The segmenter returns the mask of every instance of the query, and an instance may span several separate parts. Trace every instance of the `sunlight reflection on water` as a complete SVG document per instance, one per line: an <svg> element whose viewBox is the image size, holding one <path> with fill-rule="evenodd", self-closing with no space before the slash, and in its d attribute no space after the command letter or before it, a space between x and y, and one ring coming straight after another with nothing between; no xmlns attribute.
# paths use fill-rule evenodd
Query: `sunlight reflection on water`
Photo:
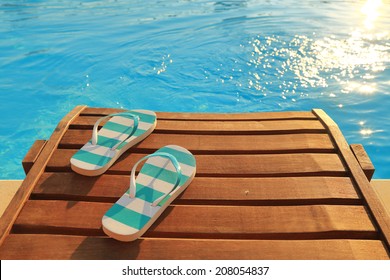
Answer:
<svg viewBox="0 0 390 280"><path fill-rule="evenodd" d="M340 93L350 93L373 94L376 90L376 82L370 82L378 72L382 72L386 69L385 64L390 62L390 46L386 43L390 38L389 33L373 34L364 35L360 30L355 30L348 39L339 39L334 36L316 39L296 35L291 41L285 41L278 36L270 37L264 37L258 36L248 43L253 49L248 64L253 69L250 73L252 77L249 81L249 86L265 94L269 91L267 85L271 77L265 77L277 73L276 79L282 95L300 93L303 88L313 88L320 87L325 88L329 86L330 81L337 81L341 86ZM262 71L262 69L273 69L269 71Z"/></svg>

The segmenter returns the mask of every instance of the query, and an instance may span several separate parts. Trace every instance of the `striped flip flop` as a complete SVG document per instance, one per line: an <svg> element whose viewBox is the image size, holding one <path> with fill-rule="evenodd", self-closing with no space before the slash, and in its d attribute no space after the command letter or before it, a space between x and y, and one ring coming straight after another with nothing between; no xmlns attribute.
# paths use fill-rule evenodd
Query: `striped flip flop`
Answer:
<svg viewBox="0 0 390 280"><path fill-rule="evenodd" d="M106 116L101 118L95 123L92 134L92 139L88 142L78 151L74 154L70 161L72 170L80 174L88 176L96 176L103 173L127 150L147 137L154 129L157 122L157 118L154 112L146 110L130 110L132 111L123 112ZM100 123L109 118L108 122L98 131L98 127Z"/></svg>
<svg viewBox="0 0 390 280"><path fill-rule="evenodd" d="M144 157L135 164L131 172L130 181L130 188L105 214L102 219L103 230L108 236L121 241L132 241L144 234L147 230L178 195L183 192L190 183L194 177L196 172L196 162L194 157L189 151L182 147L174 145L170 145L162 148L150 155ZM138 165L146 160L136 179L135 172Z"/></svg>

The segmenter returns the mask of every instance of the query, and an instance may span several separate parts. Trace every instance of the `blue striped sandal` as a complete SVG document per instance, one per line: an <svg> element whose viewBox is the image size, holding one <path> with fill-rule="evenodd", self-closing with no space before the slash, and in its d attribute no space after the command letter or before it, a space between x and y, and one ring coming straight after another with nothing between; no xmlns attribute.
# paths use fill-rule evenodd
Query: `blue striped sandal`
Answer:
<svg viewBox="0 0 390 280"><path fill-rule="evenodd" d="M196 172L196 162L194 157L189 151L182 147L174 145L170 145L162 148L150 155L144 157L135 164L131 172L130 181L130 188L105 214L102 219L103 230L108 236L121 241L132 241L144 234L147 230L178 195L182 193L190 183L194 177ZM146 160L136 179L135 174L138 165Z"/></svg>
<svg viewBox="0 0 390 280"><path fill-rule="evenodd" d="M157 122L157 118L155 112L144 110L132 110L130 111L113 114L100 118L95 124L92 133L92 139L83 146L80 150L76 152L70 160L72 170L80 174L87 176L96 176L103 173L127 150L144 139L151 134L155 127ZM108 122L98 131L98 127L100 123L109 118Z"/></svg>

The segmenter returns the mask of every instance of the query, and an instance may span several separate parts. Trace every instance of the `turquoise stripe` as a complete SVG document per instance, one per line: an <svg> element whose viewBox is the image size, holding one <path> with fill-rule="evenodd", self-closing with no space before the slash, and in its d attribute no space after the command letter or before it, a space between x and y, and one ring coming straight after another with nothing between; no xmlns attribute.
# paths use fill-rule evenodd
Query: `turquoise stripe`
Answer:
<svg viewBox="0 0 390 280"><path fill-rule="evenodd" d="M176 183L177 173L174 171L172 171L162 168L146 163L145 163L141 169L140 172L141 173L152 177L169 183L174 184ZM179 185L181 185L189 179L189 177L182 174Z"/></svg>
<svg viewBox="0 0 390 280"><path fill-rule="evenodd" d="M139 112L133 111L128 111L128 112L133 114L139 116L141 121L143 122L150 123L154 123L156 121L156 117L151 115L145 114Z"/></svg>
<svg viewBox="0 0 390 280"><path fill-rule="evenodd" d="M132 136L139 136L145 133L147 131L139 128L137 128L137 129L133 134Z"/></svg>
<svg viewBox="0 0 390 280"><path fill-rule="evenodd" d="M184 152L169 148L170 147L164 147L160 149L156 152L164 152L172 154L179 162L187 165L195 167L196 166L196 162L194 157L193 155L186 152Z"/></svg>
<svg viewBox="0 0 390 280"><path fill-rule="evenodd" d="M120 142L119 140L98 135L98 142L97 144L101 146L108 147L106 148L111 148L119 142Z"/></svg>
<svg viewBox="0 0 390 280"><path fill-rule="evenodd" d="M80 150L72 157L74 158L81 161L91 164L99 166L103 166L107 164L111 159L110 157L103 156L95 154L92 153L84 150Z"/></svg>
<svg viewBox="0 0 390 280"><path fill-rule="evenodd" d="M166 193L161 192L150 187L148 187L138 183L136 183L136 197L146 201L150 203L152 203L158 198L164 195ZM129 190L125 193L128 194L129 194Z"/></svg>
<svg viewBox="0 0 390 280"><path fill-rule="evenodd" d="M98 145L103 146L109 148L111 148L118 143L122 141L116 139L110 138L103 136L99 135L98 138ZM138 137L138 136L142 135L145 131L146 130L137 129L137 130L132 136ZM127 144L127 142L123 142L122 144L117 147L117 150L120 150L123 146Z"/></svg>
<svg viewBox="0 0 390 280"><path fill-rule="evenodd" d="M139 230L144 227L144 226L150 219L150 217L144 215L134 211L126 208L116 203L105 213L105 216L109 217L121 223Z"/></svg>

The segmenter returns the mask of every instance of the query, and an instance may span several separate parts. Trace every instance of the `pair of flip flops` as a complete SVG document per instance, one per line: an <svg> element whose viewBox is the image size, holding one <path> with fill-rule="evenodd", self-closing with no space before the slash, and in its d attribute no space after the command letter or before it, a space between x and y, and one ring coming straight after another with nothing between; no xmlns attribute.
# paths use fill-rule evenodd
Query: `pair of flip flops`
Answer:
<svg viewBox="0 0 390 280"><path fill-rule="evenodd" d="M196 162L194 156L185 148L175 145L169 145L159 149L154 153L141 158L133 167L131 171L129 189L105 214L102 219L103 231L109 236L121 241L131 241L136 239L146 232L146 231L178 195L183 192L195 176L196 168ZM92 137L70 160L72 170L80 174L88 176L96 176L102 174L127 150L147 137L156 128L157 118L155 112L144 110L134 110L110 115L99 119L95 124L92 133ZM137 178L135 175L137 168L141 162L145 162L139 172ZM108 120L99 131L99 126L104 120Z"/></svg>

